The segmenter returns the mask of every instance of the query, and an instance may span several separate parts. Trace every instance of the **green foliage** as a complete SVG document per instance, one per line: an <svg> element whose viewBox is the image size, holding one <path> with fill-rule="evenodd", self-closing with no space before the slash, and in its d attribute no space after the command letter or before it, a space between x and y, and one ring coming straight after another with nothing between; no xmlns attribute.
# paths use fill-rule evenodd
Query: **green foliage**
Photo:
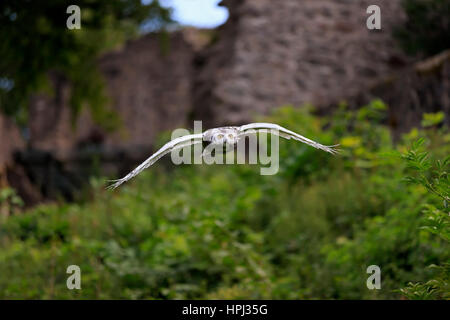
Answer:
<svg viewBox="0 0 450 320"><path fill-rule="evenodd" d="M21 207L23 206L23 202L20 198L16 193L14 189L9 188L5 188L0 190L0 215L4 216L8 216L11 214L18 212Z"/></svg>
<svg viewBox="0 0 450 320"><path fill-rule="evenodd" d="M357 299L448 298L448 290L445 286L450 250L446 236L438 237L433 234L445 235L448 229L441 213L445 212L441 195L447 192L444 176L448 160L429 165L428 159L445 159L450 150L449 135L445 128L432 127L424 131L413 130L396 146L392 145L389 130L379 123L384 117L385 104L376 100L354 113L344 106L329 119L313 116L308 108L295 109L291 107L280 108L268 119L323 143L341 143L341 156L331 156L302 144L280 139L280 172L273 176L261 176L257 165L199 165L165 166L164 160L115 192L106 192L102 180L92 179L92 201L78 204L55 204L43 205L23 213L11 215L0 228L0 298L46 298L73 299L77 298L160 299L202 298L211 299ZM80 265L82 291L66 289L66 267L72 264ZM382 274L382 290L368 290L366 268L373 264L380 266ZM411 176L411 170L418 172L407 181L426 181L425 184L405 183L404 176ZM424 137L422 144L417 143L408 151L412 142ZM420 283L405 288L409 282Z"/></svg>
<svg viewBox="0 0 450 320"><path fill-rule="evenodd" d="M428 203L423 206L423 213L426 219L422 228L427 231L440 237L450 243L450 214L448 204L450 200L450 181L448 173L448 169L450 164L450 156L448 156L442 161L437 161L433 164L429 157L429 153L420 149L426 140L420 139L413 143L412 148L402 157L407 161L407 166L413 170L415 174L406 178L406 181L423 186L431 193L442 200L442 205ZM400 291L407 297L411 299L430 299L435 298L446 299L450 299L450 263L446 262L441 266L432 265L431 267L436 271L437 275L435 279L430 280L425 283L410 283Z"/></svg>
<svg viewBox="0 0 450 320"><path fill-rule="evenodd" d="M442 123L444 119L444 114L441 110L441 112L433 113L424 113L423 116L422 123L421 123L423 127L427 128L428 127L436 126Z"/></svg>
<svg viewBox="0 0 450 320"><path fill-rule="evenodd" d="M26 124L28 103L32 93L49 89L48 76L49 71L71 82L71 97L70 102L74 115L77 115L84 106L89 106L95 120L101 124L115 125L117 121L111 111L106 108L106 98L103 91L103 82L95 62L101 53L122 43L127 39L136 35L141 24L152 24L155 30L170 21L169 10L162 8L156 0L144 6L140 0L112 1L106 0L86 0L75 3L81 8L81 30L68 30L65 23L69 16L66 12L67 7L74 3L70 1L60 0L45 1L3 0L0 4L0 36L2 40L0 44L0 110L9 115L13 116L22 124Z"/></svg>
<svg viewBox="0 0 450 320"><path fill-rule="evenodd" d="M444 50L450 48L450 17L450 2L447 0L403 0L402 4L407 16L407 21L394 32L400 43L407 53L412 54L422 53L427 55L431 55L439 53Z"/></svg>

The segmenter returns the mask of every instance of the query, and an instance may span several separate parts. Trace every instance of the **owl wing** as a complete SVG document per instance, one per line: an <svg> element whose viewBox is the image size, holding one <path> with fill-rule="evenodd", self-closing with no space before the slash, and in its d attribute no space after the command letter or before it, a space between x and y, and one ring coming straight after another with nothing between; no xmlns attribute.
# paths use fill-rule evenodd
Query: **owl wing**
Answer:
<svg viewBox="0 0 450 320"><path fill-rule="evenodd" d="M182 148L200 143L202 143L203 139L203 134L193 134L184 136L174 139L167 143L132 171L122 178L117 180L111 180L112 184L107 187L109 189L114 189L116 188L125 182L131 179L137 175L144 170L152 165L162 157L167 154L171 152Z"/></svg>
<svg viewBox="0 0 450 320"><path fill-rule="evenodd" d="M252 123L239 127L239 136L243 136L256 132L265 132L275 134L286 139L293 139L301 142L321 150L334 154L338 153L339 149L335 148L339 145L326 146L314 141L294 132L276 124L268 123Z"/></svg>

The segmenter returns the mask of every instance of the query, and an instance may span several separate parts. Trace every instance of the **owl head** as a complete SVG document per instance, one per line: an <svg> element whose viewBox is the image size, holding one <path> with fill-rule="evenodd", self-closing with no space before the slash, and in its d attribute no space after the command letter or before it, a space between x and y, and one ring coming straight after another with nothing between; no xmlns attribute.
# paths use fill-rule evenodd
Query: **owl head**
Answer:
<svg viewBox="0 0 450 320"><path fill-rule="evenodd" d="M237 130L232 128L218 128L218 130L212 134L212 142L215 144L225 144L234 145L238 140Z"/></svg>

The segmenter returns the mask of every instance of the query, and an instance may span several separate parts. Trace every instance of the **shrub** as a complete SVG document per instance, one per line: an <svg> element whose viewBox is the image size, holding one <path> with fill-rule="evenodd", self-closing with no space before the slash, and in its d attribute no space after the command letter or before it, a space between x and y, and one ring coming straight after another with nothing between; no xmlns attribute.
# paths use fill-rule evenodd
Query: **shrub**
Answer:
<svg viewBox="0 0 450 320"><path fill-rule="evenodd" d="M421 132L414 128L397 147L392 144L389 130L380 123L386 108L381 101L375 101L355 112L350 112L344 106L330 118L319 118L312 115L309 109L280 108L268 119L323 143L341 142L342 154L334 157L294 141L280 140L280 173L274 176L260 176L258 166L250 165L228 166L155 166L115 192L104 190L103 180L92 179L92 200L81 203L42 205L27 211L9 216L0 227L0 298L19 298L70 299L74 298L157 299L208 298L221 299L309 299L316 298L349 299L436 298L446 298L449 250L448 241L432 234L446 235L443 213L447 210L440 195L448 191L448 178L444 173L448 160L436 166L429 166L421 151L407 151L412 141L425 137L420 148L425 148L430 158L445 158L450 151L449 136L446 128L431 126ZM66 267L72 263L81 267L81 291L66 289ZM373 264L379 265L382 273L382 290L368 290L366 267ZM409 181L426 183L405 184L403 180L414 166L421 168ZM440 273L427 266L438 265ZM410 282L419 283L404 288ZM399 156L407 153L405 160Z"/></svg>

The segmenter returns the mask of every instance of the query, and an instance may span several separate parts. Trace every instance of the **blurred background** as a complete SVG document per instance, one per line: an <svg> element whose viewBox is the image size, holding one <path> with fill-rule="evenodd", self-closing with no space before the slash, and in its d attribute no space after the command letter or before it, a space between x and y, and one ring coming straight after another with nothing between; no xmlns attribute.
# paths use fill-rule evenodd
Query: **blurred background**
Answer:
<svg viewBox="0 0 450 320"><path fill-rule="evenodd" d="M450 265L449 181L448 176L450 141L450 0L382 0L375 1L297 0L122 0L47 1L3 0L0 4L0 258L0 299L15 299L449 299ZM274 176L259 176L259 165L221 166L173 165L168 157L113 193L105 190L106 179L119 178L163 145L177 127L191 128L194 120L202 120L204 128L260 121L275 122L323 144L341 144L341 155L334 157L304 145L280 140L280 172ZM366 268L372 264L381 267L382 290L368 290ZM381 8L381 30L368 30L366 8L375 3ZM67 266L80 265L82 290L67 290ZM81 7L81 28L71 30L66 27L69 4Z"/></svg>

